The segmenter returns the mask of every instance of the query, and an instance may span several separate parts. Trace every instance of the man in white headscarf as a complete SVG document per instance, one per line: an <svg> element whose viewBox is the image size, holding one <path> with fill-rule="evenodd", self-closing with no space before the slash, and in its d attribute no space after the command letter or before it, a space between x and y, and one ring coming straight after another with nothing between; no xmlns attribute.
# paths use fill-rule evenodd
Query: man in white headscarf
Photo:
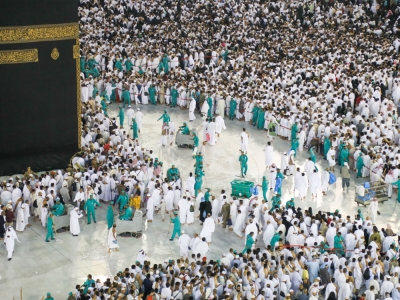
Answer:
<svg viewBox="0 0 400 300"><path fill-rule="evenodd" d="M203 224L203 228L201 232L200 233L200 237L203 238L203 237L206 238L207 243L210 244L212 239L212 234L215 230L215 222L213 218L212 218L210 214L208 214Z"/></svg>
<svg viewBox="0 0 400 300"><path fill-rule="evenodd" d="M79 211L78 207L75 207L70 213L70 231L73 236L78 236L80 232L80 227L79 220L83 215L79 213Z"/></svg>
<svg viewBox="0 0 400 300"><path fill-rule="evenodd" d="M312 175L310 176L309 181L309 186L310 192L312 196L313 199L315 194L315 197L317 197L317 195L320 185L321 187L321 182L320 177L316 169L314 169L314 171Z"/></svg>
<svg viewBox="0 0 400 300"><path fill-rule="evenodd" d="M14 250L15 242L15 240L19 241L15 231L14 230L11 226L9 226L6 231L4 242L6 245L7 255L8 261L11 261Z"/></svg>
<svg viewBox="0 0 400 300"><path fill-rule="evenodd" d="M266 146L264 151L265 159L265 165L267 169L271 166L273 157L273 145L272 147L271 142L267 142L267 146Z"/></svg>
<svg viewBox="0 0 400 300"><path fill-rule="evenodd" d="M186 234L184 230L182 230L181 233L182 233L180 237L179 237L180 255L182 257L188 257L188 253L189 247L191 240L191 238Z"/></svg>
<svg viewBox="0 0 400 300"><path fill-rule="evenodd" d="M179 216L180 222L181 224L185 224L186 223L186 219L188 202L186 198L186 196L182 197L184 198L180 198L179 202L178 200Z"/></svg>
<svg viewBox="0 0 400 300"><path fill-rule="evenodd" d="M24 213L25 205L27 204L23 204L21 205L21 209L19 209L17 213L16 226L16 231L23 232L25 227L25 218Z"/></svg>
<svg viewBox="0 0 400 300"><path fill-rule="evenodd" d="M306 198L304 197L306 197L309 184L308 183L307 177L304 175L307 175L303 172L299 178L298 181L299 181L297 187L298 185L299 196L301 201L302 200Z"/></svg>
<svg viewBox="0 0 400 300"><path fill-rule="evenodd" d="M372 199L368 208L368 212L370 213L371 217L372 224L375 225L376 218L379 213L379 210L377 198L376 197Z"/></svg>
<svg viewBox="0 0 400 300"><path fill-rule="evenodd" d="M144 114L140 111L140 107L139 109L138 107L136 113L135 118L138 128L138 130L139 134L141 131L143 119Z"/></svg>
<svg viewBox="0 0 400 300"><path fill-rule="evenodd" d="M325 196L327 191L328 191L329 183L329 179L330 175L329 172L329 168L327 168L322 172L321 181L321 189L324 196Z"/></svg>
<svg viewBox="0 0 400 300"><path fill-rule="evenodd" d="M330 168L331 171L334 171L334 168L336 164L335 158L336 154L336 151L333 146L332 146L327 153L327 158Z"/></svg>
<svg viewBox="0 0 400 300"><path fill-rule="evenodd" d="M215 119L216 128L215 130L218 137L219 137L222 131L222 129L226 130L226 128L224 120L222 116L218 114L216 118Z"/></svg>
<svg viewBox="0 0 400 300"><path fill-rule="evenodd" d="M267 225L263 235L263 240L266 248L269 244L270 245L271 240L275 232L273 224L268 220L266 223Z"/></svg>
<svg viewBox="0 0 400 300"><path fill-rule="evenodd" d="M191 97L191 100L189 106L189 121L191 122L196 119L194 112L195 112L196 106L196 101L195 99Z"/></svg>
<svg viewBox="0 0 400 300"><path fill-rule="evenodd" d="M296 151L292 150L289 152L288 163L289 172L290 174L288 175L292 175L294 174L295 166L295 157L294 159L295 152Z"/></svg>

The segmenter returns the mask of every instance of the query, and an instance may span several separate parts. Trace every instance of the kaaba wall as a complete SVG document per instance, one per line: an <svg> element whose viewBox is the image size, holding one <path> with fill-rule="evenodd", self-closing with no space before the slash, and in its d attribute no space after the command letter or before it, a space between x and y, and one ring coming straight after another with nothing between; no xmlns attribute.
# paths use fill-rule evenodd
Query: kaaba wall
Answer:
<svg viewBox="0 0 400 300"><path fill-rule="evenodd" d="M77 0L0 0L0 92L0 175L7 175L24 172L29 165L34 171L40 171L66 167L70 159L78 150L80 146L80 100L79 75L79 33L77 7Z"/></svg>

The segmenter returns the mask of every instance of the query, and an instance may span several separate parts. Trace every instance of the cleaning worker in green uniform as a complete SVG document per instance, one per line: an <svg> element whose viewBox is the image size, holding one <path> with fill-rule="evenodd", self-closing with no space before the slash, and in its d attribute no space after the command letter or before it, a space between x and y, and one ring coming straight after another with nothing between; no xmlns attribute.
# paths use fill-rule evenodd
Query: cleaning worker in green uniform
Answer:
<svg viewBox="0 0 400 300"><path fill-rule="evenodd" d="M138 139L139 135L138 137L138 125L135 118L132 118L132 124L133 136L132 134L133 139Z"/></svg>
<svg viewBox="0 0 400 300"><path fill-rule="evenodd" d="M362 177L362 170L364 166L362 154L362 153L361 151L356 161L357 176L356 176L357 178Z"/></svg>
<svg viewBox="0 0 400 300"><path fill-rule="evenodd" d="M94 223L96 223L96 219L95 208L96 204L99 208L101 206L100 203L93 198L93 194L91 194L89 199L85 202L84 209L85 210L87 211L87 215L88 223L86 224L90 224L91 222L91 216L93 217Z"/></svg>
<svg viewBox="0 0 400 300"><path fill-rule="evenodd" d="M400 204L400 176L399 176L397 181L393 183L392 184L392 185L396 185L398 187L397 200Z"/></svg>
<svg viewBox="0 0 400 300"><path fill-rule="evenodd" d="M53 219L53 215L54 214L50 213L47 219L47 226L46 224L47 229L46 242L50 242L49 239L54 240L54 230L53 226L54 224Z"/></svg>
<svg viewBox="0 0 400 300"><path fill-rule="evenodd" d="M108 228L109 229L113 226L114 222L114 215L113 206L113 202L111 201L108 207L106 216Z"/></svg>
<svg viewBox="0 0 400 300"><path fill-rule="evenodd" d="M133 212L131 207L129 205L125 205L124 207L125 209L124 214L119 217L120 220L128 220L132 219Z"/></svg>
<svg viewBox="0 0 400 300"><path fill-rule="evenodd" d="M262 186L263 200L266 200L264 201L268 202L267 198L267 194L269 185L268 179L267 181L266 176L263 176L262 181L262 183L261 188Z"/></svg>
<svg viewBox="0 0 400 300"><path fill-rule="evenodd" d="M241 154L239 158L241 173L241 177L245 177L246 174L248 169L247 161L248 163L248 158L244 151L241 151Z"/></svg>
<svg viewBox="0 0 400 300"><path fill-rule="evenodd" d="M121 130L123 128L124 120L125 115L124 114L123 107L121 106L119 106L119 113L117 117L119 118L120 122L120 126Z"/></svg>
<svg viewBox="0 0 400 300"><path fill-rule="evenodd" d="M125 191L123 190L117 199L116 203L114 204L119 204L119 209L121 213L123 209L127 204L128 204L129 200L128 196L127 196Z"/></svg>
<svg viewBox="0 0 400 300"><path fill-rule="evenodd" d="M178 214L175 210L174 214L174 218L173 219L171 214L170 218L170 222L174 224L173 226L173 230L172 235L170 241L173 241L175 237L176 234L177 236L177 233L180 238L181 232L181 226L180 221L178 215Z"/></svg>
<svg viewBox="0 0 400 300"><path fill-rule="evenodd" d="M164 112L161 116L157 121L161 119L162 119L163 123L167 123L167 125L170 121L170 116L165 109Z"/></svg>
<svg viewBox="0 0 400 300"><path fill-rule="evenodd" d="M56 204L51 208L53 215L58 216L62 216L64 213L64 205L61 203L59 198L56 199Z"/></svg>

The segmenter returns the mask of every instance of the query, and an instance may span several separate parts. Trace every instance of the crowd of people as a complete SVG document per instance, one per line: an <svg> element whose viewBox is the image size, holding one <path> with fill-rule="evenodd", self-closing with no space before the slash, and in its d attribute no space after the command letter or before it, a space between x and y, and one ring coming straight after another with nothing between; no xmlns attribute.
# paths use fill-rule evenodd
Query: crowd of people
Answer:
<svg viewBox="0 0 400 300"><path fill-rule="evenodd" d="M107 202L108 248L119 250L114 210L119 210L118 219L131 220L135 210L142 210L148 223L154 220L154 212L173 223L172 241L179 236L180 259L152 265L141 251L136 263L103 283L89 276L87 281L70 294L68 299L229 299L349 299L400 299L398 248L390 225L381 229L375 226L379 208L375 199L369 206L370 216L364 217L360 209L354 219L337 212L318 212L298 207L294 199L282 200L282 182L293 174L294 191L302 201L310 191L312 198L327 194L336 166L340 167L343 191L350 187L350 172L371 182L382 181L388 184L388 196L392 197L392 188L400 187L399 117L400 83L397 77L400 40L397 36L399 9L396 1L245 1L163 1L81 0L79 11L81 36L82 150L65 170L36 174L29 168L22 178L12 177L1 185L0 238L4 238L10 261L18 234L28 226L31 212L47 230L46 242L53 240L54 218L69 214L71 235L80 235L79 220L86 213L88 225L97 220L95 207ZM218 196L203 185L206 146L213 146L225 125L224 118L249 123L266 134L265 166L270 175L263 177L260 196L253 188L253 196L232 198L223 189ZM184 125L176 129L166 110L162 116L162 146L170 145L177 129L193 139L195 170L185 179L176 166L164 168L162 160L140 140L145 132L141 105L164 105L170 110L187 110L189 123L199 117L203 119L203 135L196 136ZM222 226L243 240L243 249L231 249L218 260L206 259L215 226ZM249 133L244 130L240 135L242 151L239 158L242 178L246 176ZM273 161L275 135L290 142L290 151L281 155L280 163ZM181 230L181 224L192 224L198 220L203 228L191 238ZM296 162L297 153L309 150L309 160L301 168ZM120 103L118 115L114 118L108 110L113 103ZM327 160L330 167L320 171L315 167L318 161ZM68 203L75 205L71 212L66 208Z"/></svg>
<svg viewBox="0 0 400 300"><path fill-rule="evenodd" d="M395 243L394 232L390 227L379 229L360 213L353 219L343 216L337 211L333 213L319 212L314 215L311 208L302 212L301 208L295 208L293 201L285 208L265 213L260 220L254 216L249 219L244 231L247 236L243 251L230 249L218 259L207 259L207 248L213 232L202 233L213 223L214 213L206 219L200 236L196 234L191 238L182 230L179 239L180 257L160 263L150 263L144 250L140 250L135 263L102 282L89 274L85 283L76 285L74 291L69 294L68 300L81 299L186 299L190 300L211 299L282 299L316 300L321 298L330 300L375 299L400 299L398 249ZM253 246L259 232L266 247Z"/></svg>

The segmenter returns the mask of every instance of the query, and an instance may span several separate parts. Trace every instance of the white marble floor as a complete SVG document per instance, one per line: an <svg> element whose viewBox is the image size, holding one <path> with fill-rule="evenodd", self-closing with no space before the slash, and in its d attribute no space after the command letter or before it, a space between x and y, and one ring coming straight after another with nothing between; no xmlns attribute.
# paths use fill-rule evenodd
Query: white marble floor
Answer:
<svg viewBox="0 0 400 300"><path fill-rule="evenodd" d="M119 243L122 251L108 255L106 245L107 231L105 221L106 204L97 210L98 224L87 225L85 218L81 219L81 234L77 237L73 237L67 232L57 234L57 240L50 243L44 242L46 231L38 222L30 222L34 224L18 235L20 242L16 244L13 261L7 262L5 246L0 246L0 289L1 299L19 299L20 288L22 287L24 300L41 299L49 290L56 300L65 298L77 283L83 283L88 273L92 274L95 278L106 278L132 264L136 260L137 252L143 248L152 262L161 262L179 255L178 241L170 242L168 234L169 221L162 222L157 215L153 223L145 224L143 238L120 238ZM209 165L205 167L206 174L203 186L212 188L214 194L218 194L222 188L230 194L230 183L239 173L240 132L244 126L250 134L249 149L249 169L247 179L260 182L263 175L269 175L269 170L265 170L263 150L268 140L266 133L242 122L225 119L227 129L222 134L215 146L208 146L206 150L206 160ZM193 169L193 161L190 150L175 147L165 148L160 147L161 121L156 121L162 113L164 106L146 106L140 105L141 109L145 116L143 129L140 137L146 148L153 149L164 163L164 168L168 168L173 164L179 168L184 180ZM342 214L354 216L358 207L354 200L354 188L355 178L351 178L351 189L343 194L341 187L341 180L337 171L338 182L332 186L326 197L319 196L313 200L310 195L301 203L295 198L297 205L304 208L311 206L314 210L333 211L338 208ZM231 247L241 251L245 243L231 232L217 226L209 254L209 258L218 258ZM397 213L397 202L394 198L380 205L381 214L377 223L381 227L389 222L396 230L399 225L399 217ZM276 137L273 143L275 149L274 156L275 162L280 166L280 154L290 148L289 142ZM167 109L176 126L180 126L183 122L188 120L188 111L177 108ZM283 204L292 197L293 176L289 176L283 183ZM197 220L193 226L184 225L182 228L190 235L202 229ZM307 151L298 154L296 164L302 168L308 156ZM187 124L201 133L201 118ZM322 169L327 164L318 157L318 168ZM111 109L111 115L115 115L118 109L115 103ZM256 246L263 247L262 240ZM366 208L361 207L366 216ZM127 123L124 128L128 129Z"/></svg>

